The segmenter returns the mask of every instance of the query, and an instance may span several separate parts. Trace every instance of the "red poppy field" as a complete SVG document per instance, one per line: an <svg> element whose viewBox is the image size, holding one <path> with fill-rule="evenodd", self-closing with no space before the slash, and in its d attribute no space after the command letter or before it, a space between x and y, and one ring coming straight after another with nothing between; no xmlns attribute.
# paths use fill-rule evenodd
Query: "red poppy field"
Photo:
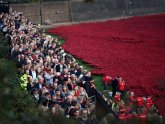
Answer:
<svg viewBox="0 0 165 124"><path fill-rule="evenodd" d="M48 30L50 33L57 34L65 38L66 42L62 45L65 50L66 51L95 67L92 71L93 74L107 74L114 78L117 76L121 76L126 82L127 89L130 89L135 92L136 95L151 95L156 98L155 102L159 109L161 113L165 114L164 110L165 106L164 101L165 103L165 14L156 15L139 17L134 17L126 19L116 20L110 20L105 22L101 22L85 23L68 26L64 26Z"/></svg>

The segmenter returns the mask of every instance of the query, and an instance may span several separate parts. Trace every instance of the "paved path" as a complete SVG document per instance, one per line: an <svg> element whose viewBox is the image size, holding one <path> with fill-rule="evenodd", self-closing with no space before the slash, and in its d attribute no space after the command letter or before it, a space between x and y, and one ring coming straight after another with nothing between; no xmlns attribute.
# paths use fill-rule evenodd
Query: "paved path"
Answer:
<svg viewBox="0 0 165 124"><path fill-rule="evenodd" d="M61 22L58 23L54 23L50 25L43 25L37 26L38 28L47 29L55 27L63 26L67 25L78 24L82 23L95 22L103 22L109 20L117 20L121 19L130 18L131 16L127 17L120 17L105 19L93 20L87 21L73 22L63 22L59 23Z"/></svg>

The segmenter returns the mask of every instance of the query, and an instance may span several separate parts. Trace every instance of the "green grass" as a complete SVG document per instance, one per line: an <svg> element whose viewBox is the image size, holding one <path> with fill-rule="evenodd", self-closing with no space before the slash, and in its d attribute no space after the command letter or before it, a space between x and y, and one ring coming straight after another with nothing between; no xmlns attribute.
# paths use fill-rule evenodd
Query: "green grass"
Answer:
<svg viewBox="0 0 165 124"><path fill-rule="evenodd" d="M58 42L61 46L65 41L64 39L59 39L58 37Z"/></svg>
<svg viewBox="0 0 165 124"><path fill-rule="evenodd" d="M83 66L83 68L89 71L93 70L92 69L92 67L87 64L82 60L78 58L74 57L76 59L76 63L77 63L82 66Z"/></svg>
<svg viewBox="0 0 165 124"><path fill-rule="evenodd" d="M48 34L52 36L53 36L53 37L58 39L58 42L61 46L65 41L65 39L60 37L56 34Z"/></svg>
<svg viewBox="0 0 165 124"><path fill-rule="evenodd" d="M101 92L103 91L103 87L101 83L102 81L102 76L100 75L92 75L92 76L95 81L96 86L98 91ZM82 66L83 66L83 68L89 71L90 71L94 68L93 67L89 65L82 60L78 58L74 57L75 58L77 63ZM65 41L66 40L62 38L55 34L51 36L53 36L53 37L58 39L58 42L61 46Z"/></svg>
<svg viewBox="0 0 165 124"><path fill-rule="evenodd" d="M101 92L102 92L103 88L102 83L101 85L102 80L102 76L100 75L92 75L92 76L95 81L96 86L98 91ZM77 58L75 58L77 63L82 66L83 66L83 68L89 71L90 71L94 68L93 67L89 65L82 60Z"/></svg>
<svg viewBox="0 0 165 124"><path fill-rule="evenodd" d="M101 93L103 91L102 80L102 76L100 75L94 75L92 76L94 79L96 84L97 90Z"/></svg>

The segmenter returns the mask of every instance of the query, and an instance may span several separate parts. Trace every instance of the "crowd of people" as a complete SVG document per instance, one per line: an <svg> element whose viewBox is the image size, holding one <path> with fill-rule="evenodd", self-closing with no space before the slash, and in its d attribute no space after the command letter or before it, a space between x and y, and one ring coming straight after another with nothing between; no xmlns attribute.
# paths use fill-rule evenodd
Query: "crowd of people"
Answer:
<svg viewBox="0 0 165 124"><path fill-rule="evenodd" d="M9 55L11 59L15 59L17 63L18 73L20 76L20 83L21 87L29 93L34 99L38 104L40 110L44 112L47 111L51 111L54 116L62 115L68 118L73 118L78 120L83 123L92 123L92 119L88 118L88 115L93 112L95 108L95 104L90 98L90 89L95 88L94 81L91 76L91 72L86 70L81 66L77 64L73 56L66 53L58 43L58 40L49 35L43 30L40 29L28 19L21 13L17 12L13 12L9 14L7 13L0 13L0 27L6 38L7 38L10 45Z"/></svg>
<svg viewBox="0 0 165 124"><path fill-rule="evenodd" d="M129 123L130 122L133 120L136 121L134 120L138 121L133 123L140 123L144 124L148 122L163 123L163 118L159 112L157 108L154 104L154 98L150 96L137 96L131 91L126 91L125 87L126 83L125 82L121 77L117 77L114 79L113 80L111 76L106 75L102 78L105 94L103 94L104 99L108 102L109 105L118 117L125 122ZM111 87L112 89L113 90L109 92L108 87Z"/></svg>
<svg viewBox="0 0 165 124"><path fill-rule="evenodd" d="M7 13L0 13L0 29L4 34L10 44L9 57L17 61L18 74L20 75L20 83L21 87L29 93L34 99L37 103L41 111L51 111L54 116L62 115L68 118L79 120L79 122L83 124L87 123L92 124L93 120L87 117L94 111L96 106L90 98L91 96L91 88L96 88L95 84L90 71L85 70L82 66L76 63L75 58L71 55L65 52L63 48L58 44L58 39L48 35L45 31L40 29L28 19L20 12L13 12L9 14ZM108 88L107 84L110 83L113 91L109 93L109 98L108 100L105 98L112 109L119 118L124 121L129 118L136 117L146 117L148 113L154 114L158 112L152 101L152 97L135 97L134 93L129 91L127 93L125 90L125 82L119 77L113 79L106 75L103 79L104 90ZM160 114L157 118L161 118Z"/></svg>

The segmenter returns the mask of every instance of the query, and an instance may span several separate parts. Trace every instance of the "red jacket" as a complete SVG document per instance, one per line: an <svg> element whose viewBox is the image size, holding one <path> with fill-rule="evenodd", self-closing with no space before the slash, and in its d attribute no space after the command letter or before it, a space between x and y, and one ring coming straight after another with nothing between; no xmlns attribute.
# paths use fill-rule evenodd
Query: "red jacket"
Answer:
<svg viewBox="0 0 165 124"><path fill-rule="evenodd" d="M124 90L125 88L125 84L122 80L120 83L119 81L119 90Z"/></svg>
<svg viewBox="0 0 165 124"><path fill-rule="evenodd" d="M137 105L138 107L142 107L143 103L143 101L144 101L142 97L137 97L136 100L137 101Z"/></svg>

